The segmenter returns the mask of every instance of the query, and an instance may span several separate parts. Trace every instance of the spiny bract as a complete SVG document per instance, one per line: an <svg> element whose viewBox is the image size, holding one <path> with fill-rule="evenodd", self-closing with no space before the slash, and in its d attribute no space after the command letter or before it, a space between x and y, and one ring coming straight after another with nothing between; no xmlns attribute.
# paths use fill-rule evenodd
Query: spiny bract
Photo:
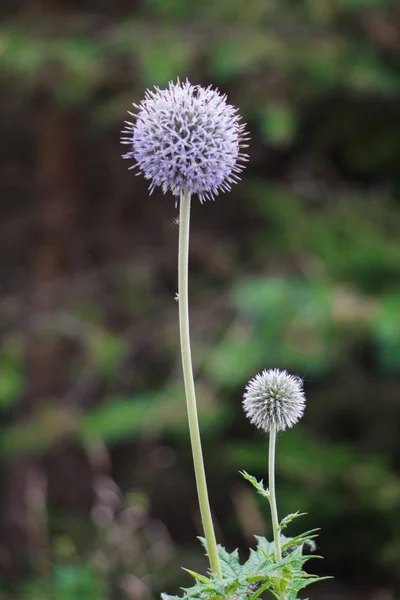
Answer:
<svg viewBox="0 0 400 600"><path fill-rule="evenodd" d="M243 401L244 410L251 423L268 433L274 427L278 432L291 427L302 417L305 406L305 397L302 385L302 380L298 377L277 369L270 369L256 375L246 386Z"/></svg>
<svg viewBox="0 0 400 600"><path fill-rule="evenodd" d="M246 140L245 125L240 123L241 118L234 107L226 103L226 96L213 89L190 84L188 80L183 84L178 79L177 83L170 82L168 88L164 90L154 87L155 91L147 90L143 101L138 105L132 105L138 110L137 114L129 113L136 119L135 124L126 120L121 141L131 147L123 157L137 161L131 168L137 167L147 179L151 180L149 188L151 194L157 186L161 186L163 192L171 191L173 195L178 196L183 193L197 194L201 202L208 199L212 199L221 191L229 191L231 183L236 183L239 179L238 174L245 168L241 163L247 160L248 156L240 151Z"/></svg>

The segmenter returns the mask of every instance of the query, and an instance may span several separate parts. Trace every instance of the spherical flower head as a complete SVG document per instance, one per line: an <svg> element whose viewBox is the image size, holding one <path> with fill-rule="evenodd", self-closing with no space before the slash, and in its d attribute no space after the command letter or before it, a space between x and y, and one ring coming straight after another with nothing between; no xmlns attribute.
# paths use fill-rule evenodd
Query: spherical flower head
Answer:
<svg viewBox="0 0 400 600"><path fill-rule="evenodd" d="M229 190L231 184L240 180L238 175L245 167L241 164L249 158L241 152L246 140L245 125L241 124L237 109L226 103L226 97L210 87L193 86L187 81L183 84L178 80L176 84L171 82L165 91L155 87L155 91L147 90L143 102L135 106L137 113L129 113L136 119L134 123L126 121L121 142L129 146L129 150L123 157L135 160L135 164L130 168L138 168L151 183L149 187L150 193L159 185L164 193L168 191L177 196L185 192L198 195L201 202L207 199L213 199L221 191Z"/></svg>
<svg viewBox="0 0 400 600"><path fill-rule="evenodd" d="M305 397L301 378L292 375L287 372L276 369L270 369L258 374L247 384L244 395L243 406L245 412L251 423L267 432L273 428L277 431L282 431L293 426L302 417L305 406Z"/></svg>

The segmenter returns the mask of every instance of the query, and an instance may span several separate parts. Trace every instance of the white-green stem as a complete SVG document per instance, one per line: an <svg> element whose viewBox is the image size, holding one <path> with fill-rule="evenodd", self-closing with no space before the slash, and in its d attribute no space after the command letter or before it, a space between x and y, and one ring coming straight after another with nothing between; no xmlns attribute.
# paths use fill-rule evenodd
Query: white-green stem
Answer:
<svg viewBox="0 0 400 600"><path fill-rule="evenodd" d="M180 195L179 242L178 271L178 290L180 337L182 361L186 398L189 427L196 483L201 516L210 564L212 572L221 576L221 571L217 548L208 495L202 450L195 393L190 343L189 322L188 291L188 266L191 194L187 192Z"/></svg>
<svg viewBox="0 0 400 600"><path fill-rule="evenodd" d="M276 431L275 427L271 427L269 434L269 451L268 468L269 490L269 502L270 506L274 540L276 561L278 562L282 560L282 555L280 537L280 527L278 517L275 488L275 457L276 435ZM286 600L287 596L284 590L284 583L281 581L280 590L280 596L281 600Z"/></svg>

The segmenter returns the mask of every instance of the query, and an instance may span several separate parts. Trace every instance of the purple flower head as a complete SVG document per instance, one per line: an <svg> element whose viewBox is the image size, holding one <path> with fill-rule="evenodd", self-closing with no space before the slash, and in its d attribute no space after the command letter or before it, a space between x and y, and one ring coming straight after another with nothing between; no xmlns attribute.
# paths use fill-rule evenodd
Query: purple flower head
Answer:
<svg viewBox="0 0 400 600"><path fill-rule="evenodd" d="M257 375L247 384L244 395L243 406L245 412L251 423L268 433L273 427L277 431L281 431L291 427L302 417L305 406L305 397L301 378L292 375L287 372L276 369L268 369Z"/></svg>
<svg viewBox="0 0 400 600"><path fill-rule="evenodd" d="M131 147L123 157L137 161L131 168L137 167L150 182L149 189L151 194L158 185L162 188L164 195L169 189L176 197L185 192L198 195L201 202L208 199L212 199L221 191L229 191L231 183L236 183L239 179L238 174L245 168L241 163L249 158L241 152L246 140L245 125L240 123L240 117L234 107L226 103L226 97L210 87L206 88L191 85L188 81L181 83L178 79L177 84L170 82L168 88L164 90L146 91L144 100L138 105L134 105L138 114L129 113L137 119L134 123L126 121L121 142Z"/></svg>

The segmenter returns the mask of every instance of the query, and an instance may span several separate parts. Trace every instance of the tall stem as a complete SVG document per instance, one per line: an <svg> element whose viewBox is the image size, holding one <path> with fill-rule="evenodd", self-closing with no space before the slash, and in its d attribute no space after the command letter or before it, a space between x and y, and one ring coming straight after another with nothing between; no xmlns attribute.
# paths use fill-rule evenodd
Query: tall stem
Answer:
<svg viewBox="0 0 400 600"><path fill-rule="evenodd" d="M269 458L268 467L269 489L269 499L275 547L275 553L276 561L278 562L282 560L282 555L280 539L280 529L277 509L275 489L275 457L276 435L276 431L275 427L271 427L269 434ZM280 594L281 600L286 600L287 596L284 590L285 584L281 581L280 588Z"/></svg>
<svg viewBox="0 0 400 600"><path fill-rule="evenodd" d="M179 244L178 269L178 288L180 337L182 361L186 398L189 427L198 498L211 569L214 573L221 575L221 571L217 548L208 495L202 450L197 410L190 345L188 295L188 265L189 245L190 211L191 194L187 192L180 195Z"/></svg>

